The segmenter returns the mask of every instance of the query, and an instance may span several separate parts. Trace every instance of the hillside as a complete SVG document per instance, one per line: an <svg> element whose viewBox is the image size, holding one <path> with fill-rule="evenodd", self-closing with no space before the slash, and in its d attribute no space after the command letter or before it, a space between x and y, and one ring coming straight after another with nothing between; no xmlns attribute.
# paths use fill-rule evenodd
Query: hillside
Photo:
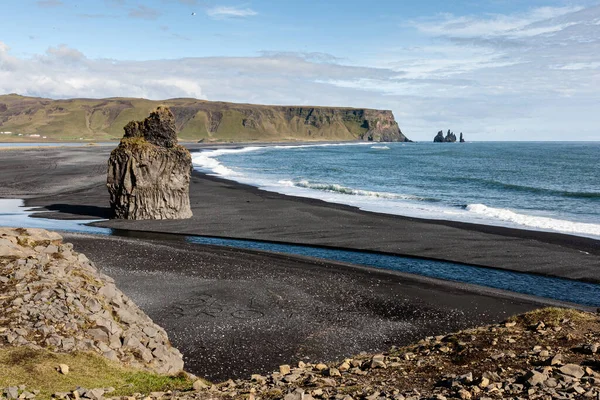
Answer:
<svg viewBox="0 0 600 400"><path fill-rule="evenodd" d="M408 141L399 128L391 111L366 109L323 107L254 105L204 101L195 99L171 99L162 101L128 98L54 100L9 94L0 96L0 133L0 141L31 140L38 141L46 136L45 140L60 141L85 140L103 141L122 138L124 126L131 120L142 120L159 105L169 106L175 116L179 139L190 141L236 141L339 140Z"/></svg>

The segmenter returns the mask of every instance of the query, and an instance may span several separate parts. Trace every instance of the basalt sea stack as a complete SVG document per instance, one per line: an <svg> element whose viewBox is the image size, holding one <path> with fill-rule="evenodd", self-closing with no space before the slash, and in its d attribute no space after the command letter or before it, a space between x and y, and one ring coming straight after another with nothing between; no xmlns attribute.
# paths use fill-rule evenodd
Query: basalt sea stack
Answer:
<svg viewBox="0 0 600 400"><path fill-rule="evenodd" d="M118 147L112 151L108 163L107 185L110 196L111 209L115 218L140 220L145 219L183 219L192 217L189 199L189 184L192 165L189 151L177 143L174 116L167 107L159 107L143 121L131 121L124 127L125 133Z"/></svg>
<svg viewBox="0 0 600 400"><path fill-rule="evenodd" d="M435 136L433 141L436 142L449 142L451 143L456 142L457 139L455 134L449 130L448 130L447 134L444 138L443 131L439 131L436 136Z"/></svg>

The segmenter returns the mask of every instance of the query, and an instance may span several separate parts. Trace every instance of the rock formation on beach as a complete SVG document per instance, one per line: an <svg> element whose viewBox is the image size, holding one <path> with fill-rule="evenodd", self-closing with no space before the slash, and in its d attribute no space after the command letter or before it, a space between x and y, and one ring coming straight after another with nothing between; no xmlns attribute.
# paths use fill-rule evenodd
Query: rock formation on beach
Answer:
<svg viewBox="0 0 600 400"><path fill-rule="evenodd" d="M184 219L192 216L189 199L189 185L192 163L189 151L177 143L174 116L167 107L159 107L143 121L131 121L124 128L125 134L118 147L112 151L108 163L107 186L109 191L111 209L115 218L140 220L145 219Z"/></svg>
<svg viewBox="0 0 600 400"><path fill-rule="evenodd" d="M83 254L75 253L71 244L62 242L62 238L59 234L41 229L26 229L0 228L0 308L2 312L0 326L0 346L25 346L34 350L43 349L64 353L80 351L95 352L113 361L162 374L175 374L181 372L184 365L181 353L170 345L166 332L156 324L115 286L113 279L97 271L93 263Z"/></svg>
<svg viewBox="0 0 600 400"><path fill-rule="evenodd" d="M435 136L433 141L436 142L456 142L457 139L455 134L449 130L448 131L445 137L444 136L443 131L439 131L436 136Z"/></svg>

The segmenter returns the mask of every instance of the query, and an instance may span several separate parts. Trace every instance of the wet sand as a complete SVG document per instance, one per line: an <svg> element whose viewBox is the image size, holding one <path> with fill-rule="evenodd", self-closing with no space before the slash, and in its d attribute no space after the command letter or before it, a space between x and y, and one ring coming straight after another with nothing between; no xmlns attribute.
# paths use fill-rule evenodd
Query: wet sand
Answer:
<svg viewBox="0 0 600 400"><path fill-rule="evenodd" d="M114 277L119 287L168 332L174 344L185 354L189 371L217 380L276 369L277 365L305 359L325 361L339 359L361 351L378 351L425 336L502 320L507 316L554 302L501 291L403 274L297 257L190 244L173 234L158 240L71 234L64 235L78 250L88 255L104 272ZM600 242L571 236L438 221L429 221L363 212L350 207L270 193L243 185L194 173L191 186L191 202L195 218L183 221L105 221L99 225L122 229L255 239L381 251L600 282ZM4 152L0 157L0 198L27 198L27 204L52 210L43 217L86 219L108 217L108 197L105 186L106 162L110 148L60 148Z"/></svg>

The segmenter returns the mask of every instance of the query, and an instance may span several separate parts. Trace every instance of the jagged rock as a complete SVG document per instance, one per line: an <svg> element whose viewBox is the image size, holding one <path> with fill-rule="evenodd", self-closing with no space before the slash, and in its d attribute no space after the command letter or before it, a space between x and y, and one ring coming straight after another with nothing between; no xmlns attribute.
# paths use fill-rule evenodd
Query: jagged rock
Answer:
<svg viewBox="0 0 600 400"><path fill-rule="evenodd" d="M183 358L180 352L171 346L166 333L121 292L115 287L112 278L100 273L86 257L72 251L72 245L63 243L60 235L37 229L0 228L0 255L3 247L14 246L18 253L28 255L15 260L13 256L6 257L0 256L0 276L12 277L3 284L0 299L0 309L11 307L10 318L4 321L0 333L0 345L23 346L36 349L43 348L61 352L90 351L98 353L111 360L163 374L177 374L183 370ZM63 375L69 372L67 364L59 364L56 370ZM52 245L55 257L48 257L47 250ZM131 354L121 351L121 347L130 350Z"/></svg>
<svg viewBox="0 0 600 400"><path fill-rule="evenodd" d="M457 139L455 134L449 130L448 131L445 137L444 136L443 131L439 131L436 136L435 136L433 141L436 142L456 142Z"/></svg>
<svg viewBox="0 0 600 400"><path fill-rule="evenodd" d="M58 370L61 374L66 375L69 373L69 366L65 364L59 364L58 369Z"/></svg>
<svg viewBox="0 0 600 400"><path fill-rule="evenodd" d="M177 143L174 116L167 107L160 107L143 121L132 121L125 126L125 134L118 147L112 151L108 163L107 186L109 191L111 209L115 218L130 219L183 219L192 217L189 199L189 182L192 165L189 151Z"/></svg>
<svg viewBox="0 0 600 400"><path fill-rule="evenodd" d="M383 355L379 354L374 356L373 357L371 361L371 368L386 368L385 358Z"/></svg>
<svg viewBox="0 0 600 400"><path fill-rule="evenodd" d="M548 377L544 374L535 370L530 370L525 376L524 378L527 384L532 387L538 385L542 384Z"/></svg>
<svg viewBox="0 0 600 400"><path fill-rule="evenodd" d="M581 366L572 364L567 364L565 365L558 370L565 375L573 377L578 379L584 376L585 375L585 371L584 370Z"/></svg>
<svg viewBox="0 0 600 400"><path fill-rule="evenodd" d="M460 134L460 138L459 141L460 143L464 143L465 142L462 131Z"/></svg>
<svg viewBox="0 0 600 400"><path fill-rule="evenodd" d="M290 365L286 365L288 364L284 365L280 365L279 367L280 373L281 375L285 375L290 374L291 370Z"/></svg>

